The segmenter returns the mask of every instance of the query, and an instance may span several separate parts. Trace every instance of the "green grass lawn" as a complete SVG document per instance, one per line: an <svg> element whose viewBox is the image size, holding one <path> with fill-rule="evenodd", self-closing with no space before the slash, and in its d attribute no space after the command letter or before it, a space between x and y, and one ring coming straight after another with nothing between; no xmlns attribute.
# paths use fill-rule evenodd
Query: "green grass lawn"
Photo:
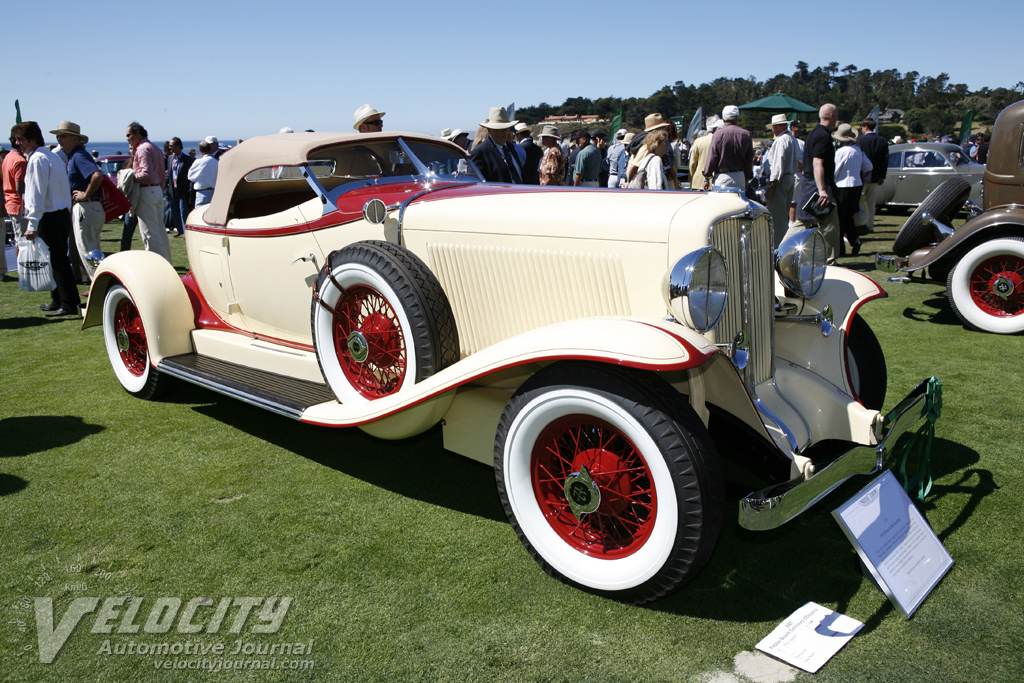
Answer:
<svg viewBox="0 0 1024 683"><path fill-rule="evenodd" d="M12 279L0 284L0 587L0 679L24 681L365 680L410 681L740 681L734 661L808 600L862 620L867 626L816 675L796 673L796 681L1024 681L1020 438L1021 396L1008 388L1024 386L1023 337L967 332L951 313L939 282L893 284L873 268L874 251L887 253L903 217L881 216L861 255L842 262L883 284L890 296L862 308L888 356L890 406L923 378L936 374L944 384L944 403L933 456L936 484L922 511L957 563L909 621L859 571L855 553L829 513L868 481L861 477L781 529L763 533L741 530L730 507L719 546L701 575L674 596L645 607L628 606L584 593L549 578L528 556L503 516L490 468L444 451L438 429L406 442L378 441L355 430L318 430L186 384L161 403L136 400L122 390L109 368L99 327L82 332L74 319L46 320L37 308L49 295L20 292ZM218 633L162 633L94 633L96 614L86 614L52 664L40 664L31 598L53 597L55 626L76 597L143 597L137 624L143 624L157 598L291 597L291 608L277 634L254 633L256 611L236 634L228 632L239 608L234 607ZM184 672L155 668L164 656L104 653L104 643L124 644L191 642L225 647L313 642L310 654L275 659L313 661L313 670ZM121 224L105 229L104 250L116 251ZM171 239L175 262L185 272L184 240Z"/></svg>

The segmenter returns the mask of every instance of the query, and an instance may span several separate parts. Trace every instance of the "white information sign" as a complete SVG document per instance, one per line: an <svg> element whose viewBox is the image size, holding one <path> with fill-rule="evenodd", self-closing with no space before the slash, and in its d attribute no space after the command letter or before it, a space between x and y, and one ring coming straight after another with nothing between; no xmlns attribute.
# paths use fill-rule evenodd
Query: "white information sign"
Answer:
<svg viewBox="0 0 1024 683"><path fill-rule="evenodd" d="M756 645L757 649L814 674L847 643L864 626L861 622L809 601L778 626L766 637Z"/></svg>
<svg viewBox="0 0 1024 683"><path fill-rule="evenodd" d="M861 559L885 594L908 619L954 563L951 557L891 471L887 471L832 513L853 545Z"/></svg>

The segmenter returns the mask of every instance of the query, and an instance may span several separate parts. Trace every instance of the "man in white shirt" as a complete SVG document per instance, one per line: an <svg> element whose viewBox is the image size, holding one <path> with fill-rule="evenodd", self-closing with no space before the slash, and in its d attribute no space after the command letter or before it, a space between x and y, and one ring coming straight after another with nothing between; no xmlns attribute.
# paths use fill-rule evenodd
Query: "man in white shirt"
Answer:
<svg viewBox="0 0 1024 683"><path fill-rule="evenodd" d="M766 127L773 131L775 138L767 154L769 170L768 186L766 190L767 207L772 216L775 248L777 248L788 231L789 209L793 201L795 177L798 170L799 158L799 146L796 140L789 132L785 113L772 116L772 122Z"/></svg>
<svg viewBox="0 0 1024 683"><path fill-rule="evenodd" d="M56 287L51 293L51 303L40 306L47 318L78 314L80 299L67 253L69 237L72 229L71 208L71 193L66 166L59 157L45 146L41 130L36 122L29 121L15 125L12 131L17 144L27 158L24 200L26 219L25 238L31 241L38 236L49 247L51 267Z"/></svg>
<svg viewBox="0 0 1024 683"><path fill-rule="evenodd" d="M189 168L187 176L192 183L196 193L196 207L210 203L216 182L218 166L218 161L215 155L218 148L217 144L205 140L199 144L199 152L203 155Z"/></svg>

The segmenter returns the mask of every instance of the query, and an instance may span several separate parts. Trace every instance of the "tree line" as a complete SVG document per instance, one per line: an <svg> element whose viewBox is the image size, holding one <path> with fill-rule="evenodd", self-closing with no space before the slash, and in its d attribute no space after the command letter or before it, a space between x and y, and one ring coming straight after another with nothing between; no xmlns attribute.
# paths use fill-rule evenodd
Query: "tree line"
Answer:
<svg viewBox="0 0 1024 683"><path fill-rule="evenodd" d="M552 115L595 114L610 121L621 108L624 128L643 129L644 116L659 111L664 117L681 116L689 119L700 106L705 116L720 112L725 105L746 103L780 92L815 107L830 101L838 107L840 121L859 122L877 104L881 112L889 108L905 111L903 122L911 133L949 133L958 129L960 120L969 108L975 110L974 122L990 125L1001 110L1024 96L1024 81L1020 81L1012 88L983 88L972 92L963 84L952 84L947 73L925 77L915 70L903 73L895 69L872 71L850 64L842 68L835 62L811 70L806 62L798 61L792 75L779 74L765 81L760 81L751 76L744 78L718 78L709 83L687 85L681 80L646 97L605 97L594 100L582 97L568 97L561 105L539 104L516 109L516 118L533 125ZM744 111L741 124L757 130L769 121L772 113ZM810 121L814 115L801 115Z"/></svg>

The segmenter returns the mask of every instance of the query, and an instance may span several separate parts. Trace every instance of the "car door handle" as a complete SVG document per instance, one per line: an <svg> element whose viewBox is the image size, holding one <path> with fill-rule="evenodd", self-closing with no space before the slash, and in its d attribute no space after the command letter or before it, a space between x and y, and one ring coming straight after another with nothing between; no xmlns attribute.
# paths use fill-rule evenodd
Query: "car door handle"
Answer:
<svg viewBox="0 0 1024 683"><path fill-rule="evenodd" d="M312 262L315 267L317 264L317 260L314 254L311 253L307 256L298 257L290 263L293 265L299 262Z"/></svg>
<svg viewBox="0 0 1024 683"><path fill-rule="evenodd" d="M897 178L900 179L905 179L909 176L905 175L898 175Z"/></svg>

